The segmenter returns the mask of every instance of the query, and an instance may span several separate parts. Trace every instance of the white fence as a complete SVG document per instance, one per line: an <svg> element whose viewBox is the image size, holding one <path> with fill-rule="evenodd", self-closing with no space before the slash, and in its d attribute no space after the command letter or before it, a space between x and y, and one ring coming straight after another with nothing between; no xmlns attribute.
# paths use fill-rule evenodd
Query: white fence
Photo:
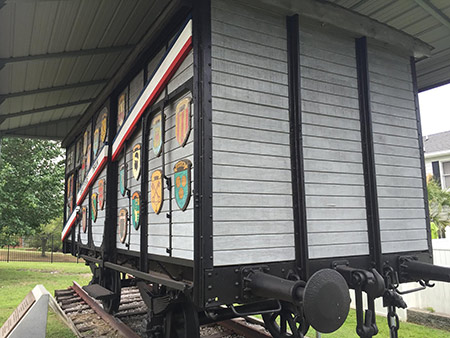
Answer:
<svg viewBox="0 0 450 338"><path fill-rule="evenodd" d="M405 299L409 307L420 308L424 309L431 308L436 312L443 313L450 315L450 283L436 282L434 287L406 296ZM433 240L433 259L435 265L450 267L450 238L445 239L439 239Z"/></svg>

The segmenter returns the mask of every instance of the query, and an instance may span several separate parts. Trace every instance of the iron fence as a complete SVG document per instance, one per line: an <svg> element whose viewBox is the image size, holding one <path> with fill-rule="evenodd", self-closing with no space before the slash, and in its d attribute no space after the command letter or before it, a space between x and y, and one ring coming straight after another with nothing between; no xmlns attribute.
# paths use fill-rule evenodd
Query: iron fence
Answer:
<svg viewBox="0 0 450 338"><path fill-rule="evenodd" d="M18 245L6 245L0 248L0 261L8 262L12 261L31 262L47 262L51 263L56 262L76 262L77 258L71 255L60 253L61 248L59 236L50 235L45 237L41 236L33 236L21 238Z"/></svg>

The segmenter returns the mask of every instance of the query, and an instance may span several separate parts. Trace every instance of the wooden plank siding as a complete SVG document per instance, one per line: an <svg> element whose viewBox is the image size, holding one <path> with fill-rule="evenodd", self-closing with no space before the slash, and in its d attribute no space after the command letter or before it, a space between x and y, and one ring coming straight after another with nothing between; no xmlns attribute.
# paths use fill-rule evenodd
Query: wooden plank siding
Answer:
<svg viewBox="0 0 450 338"><path fill-rule="evenodd" d="M127 188L130 192L129 198L126 192L124 197L120 192L119 185L117 188L117 199L118 197L117 205L118 211L117 215L119 216L120 210L124 208L128 210L128 214L131 223L131 197L135 191L141 191L141 183L142 173L138 180L134 178L132 170L132 159L133 147L137 144L142 142L142 121L137 127L131 138L126 143L124 150L118 160L119 168L119 172L124 160L123 154L125 150L125 161L127 165L127 172L126 176L127 182ZM132 225L127 227L127 237L125 243L120 242L120 235L118 227L118 219L116 222L116 244L118 249L128 249L132 251L140 251L140 233L141 227L136 231ZM129 249L127 246L128 242L130 244Z"/></svg>
<svg viewBox="0 0 450 338"><path fill-rule="evenodd" d="M295 253L290 162L286 28L285 17L253 8L234 1L213 0L212 5L212 75L213 141L213 245L215 266L264 262L294 260Z"/></svg>
<svg viewBox="0 0 450 338"><path fill-rule="evenodd" d="M97 193L97 196L99 191L98 187L99 187L98 183L102 178L104 181L104 196L105 200L104 204L104 208L102 211L100 208L100 203L98 202L97 218L95 222L92 221L91 225L92 237L94 246L98 248L102 246L103 240L104 230L105 224L107 203L106 202L106 192L108 188L106 178L107 166L105 166L92 186L92 193Z"/></svg>
<svg viewBox="0 0 450 338"><path fill-rule="evenodd" d="M369 253L363 169L355 51L354 40L349 37L325 34L301 25L300 37L301 91L306 200L309 255L310 259L348 256L365 255Z"/></svg>
<svg viewBox="0 0 450 338"><path fill-rule="evenodd" d="M87 229L85 233L83 231L81 218L81 216L77 222L78 224L76 231L76 237L78 242L84 245L88 245L89 231L89 225L91 221L90 216L89 196L86 196L85 200L82 203L80 207L80 212L82 211L83 207L85 207L87 211Z"/></svg>
<svg viewBox="0 0 450 338"><path fill-rule="evenodd" d="M419 148L416 116L411 73L409 58L399 56L374 45L369 45L369 53L370 91L374 136L374 144L376 171L382 247L382 253L390 253L410 251L428 250L425 214L425 207L419 153Z"/></svg>
<svg viewBox="0 0 450 338"><path fill-rule="evenodd" d="M169 245L169 223L166 215L168 211L168 201L165 201L163 209L159 215L155 215L151 207L149 190L148 195L149 206L148 225L141 225L137 231L131 225L130 244L127 248L128 236L125 243L121 243L118 229L116 229L116 248L140 252L140 235L142 226L148 226L148 252L161 255L168 256L166 249ZM173 237L174 246L173 257L193 259L193 216L192 205L184 212L176 208L173 200L173 235L179 237ZM166 110L166 174L173 178L173 166L179 160L187 158L193 161L193 133L191 132L189 141L183 149L179 146L175 138L175 108L177 101L169 105ZM142 143L142 119L132 136L126 143L127 187L130 191L130 198L135 191L141 192L141 199L145 198L141 189L142 172L138 181L133 177L132 168L132 155L133 147L138 143ZM193 76L193 54L191 51L166 86L169 94ZM130 109L139 97L144 86L143 71L140 71L123 92L127 93L127 109ZM153 171L161 168L161 157L155 158L151 147L152 139L149 139L149 180ZM129 216L131 202L127 195L122 196L117 186L118 212L123 208L128 210ZM163 48L147 66L149 76L151 77L164 54ZM155 102L157 103L164 99L166 92L164 91ZM118 161L120 167L124 163L123 152ZM165 197L168 198L168 194L165 190Z"/></svg>
<svg viewBox="0 0 450 338"><path fill-rule="evenodd" d="M174 166L179 160L188 159L193 165L193 150L194 134L191 129L188 140L183 148L179 145L175 135L175 108L179 101L186 97L192 98L192 93L187 93L186 95L170 103L166 108L164 113L166 117L165 128L165 154L163 153L157 158L152 149L153 140L150 135L149 140L148 154L149 162L149 189L147 198L148 202L148 253L166 256L170 256L166 250L169 246L169 220L167 217L169 210L169 203L172 203L172 257L193 260L193 224L194 220L193 205L193 191L191 191L191 199L186 210L182 211L177 205L175 199L175 190L173 185L172 190L172 200L169 199L169 191L167 190L165 181L163 182L164 190L164 199L162 208L159 214L154 213L151 204L151 175L155 170L162 169L162 156L165 156L165 175L174 178ZM190 65L184 68L180 66L180 74L175 74L174 80L181 78L185 79L176 86L172 86L175 89L189 78L186 72L192 77L192 57L190 57ZM192 165L191 174L191 189L193 190L194 167ZM191 112L193 111L193 106L191 102ZM191 113L191 126L193 122ZM176 184L173 179L172 185Z"/></svg>

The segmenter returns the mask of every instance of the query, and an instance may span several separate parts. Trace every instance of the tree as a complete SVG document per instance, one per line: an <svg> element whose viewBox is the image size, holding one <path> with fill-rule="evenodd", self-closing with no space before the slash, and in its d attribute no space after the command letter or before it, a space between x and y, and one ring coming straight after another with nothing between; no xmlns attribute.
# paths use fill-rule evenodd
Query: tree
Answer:
<svg viewBox="0 0 450 338"><path fill-rule="evenodd" d="M22 236L31 234L38 230L41 224L49 223L53 219L62 215L64 183L64 160L63 153L58 143L51 141L11 138L3 139L0 157L0 237Z"/></svg>
<svg viewBox="0 0 450 338"><path fill-rule="evenodd" d="M427 184L429 205L429 209L432 231L433 233L433 229L437 234L438 238L445 238L445 229L450 223L450 192L442 190L438 182L434 180L430 180Z"/></svg>
<svg viewBox="0 0 450 338"><path fill-rule="evenodd" d="M62 215L56 218L45 224L41 224L35 236L29 238L27 242L28 246L35 248L40 248L43 258L47 249L51 246L53 252L59 251L62 247L62 242L58 239L60 239L61 229L61 225L63 221ZM52 241L52 237L54 242L50 243L49 241Z"/></svg>

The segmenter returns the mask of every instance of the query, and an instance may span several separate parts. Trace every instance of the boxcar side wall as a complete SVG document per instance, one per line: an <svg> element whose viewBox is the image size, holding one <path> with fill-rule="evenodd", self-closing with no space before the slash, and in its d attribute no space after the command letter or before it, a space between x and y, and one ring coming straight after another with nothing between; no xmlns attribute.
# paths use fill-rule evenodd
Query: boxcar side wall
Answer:
<svg viewBox="0 0 450 338"><path fill-rule="evenodd" d="M383 254L389 253L423 251L428 250L427 227L418 131L412 74L409 57L400 56L373 44L368 49L373 130L375 159L382 249Z"/></svg>
<svg viewBox="0 0 450 338"><path fill-rule="evenodd" d="M377 43L369 41L368 54L368 111L362 111L357 65L356 34L326 27L300 16L300 64L301 134L305 183L306 221L309 261L320 264L351 257L369 267L383 255L387 257L414 253L427 255L429 251L425 199L420 154L418 128L410 58L405 52L383 50ZM213 239L214 265L219 266L289 261L295 259L294 226L289 122L286 14L261 10L256 3L214 0L212 4L212 104L213 146ZM368 191L367 156L373 156L374 185ZM363 123L371 123L362 129L361 114L371 114ZM368 148L367 141L374 145Z"/></svg>
<svg viewBox="0 0 450 338"><path fill-rule="evenodd" d="M191 122L186 144L180 145L176 138L176 109L179 102L186 98L190 100L189 118L192 119L192 99L193 55L192 51L180 49L179 34L174 34L171 38L167 37L160 49L150 60L142 63L135 76L112 93L111 100L115 102L113 123L117 124L117 134L109 136L110 131L106 130L105 140L110 140L110 153L121 130L131 131L114 161L102 166L93 179L89 174L97 165L93 150L95 142L99 136L104 110L99 111L82 130L82 135L69 146L66 169L66 226L78 202L80 212L72 229L73 239L68 235L67 240L72 242L72 252L81 254L92 253L104 247L104 235L112 231L113 242L108 243L108 257L116 260L114 253L132 257L147 257L144 253L152 254L152 260L164 256L193 261L193 198L183 211L175 203L174 164L180 160L188 160L193 164L193 143L194 135ZM168 82L162 87L158 97L154 97L151 105L142 115L135 126L130 129L130 114L135 104L143 94L143 90L154 77L161 77L162 72L167 72ZM161 168L167 177L172 179L171 193L166 188L166 183L163 179L165 201L158 215L151 208L151 172ZM154 118L155 109L160 109L164 106L165 116L165 145L163 151L156 156L152 148L153 141L150 124L143 125L145 121ZM98 203L101 182L103 196L106 200L107 191L113 190L114 210L110 211L105 200L103 210ZM184 23L178 27L183 30L182 44L189 44L183 39L189 39L191 22L185 19ZM175 46L177 54L183 52L182 62L176 65L178 59L169 59L175 56L167 51ZM141 211L148 211L148 215L138 218L146 220L146 224L133 222L133 216L139 215ZM115 167L114 178L107 176L109 166ZM140 193L139 204L136 209L134 197ZM144 149L148 150L146 163L142 161ZM135 148L140 145L140 156L136 155ZM108 230L105 232L105 223L108 218ZM97 207L95 217L93 213L94 203ZM146 185L142 181L144 177L149 180ZM136 156L141 157L139 163L135 162ZM121 211L124 216L121 228ZM135 172L140 167L140 176ZM83 196L79 191L87 191ZM193 165L190 176L193 177ZM142 170L148 170L145 176ZM73 181L73 188L68 188ZM173 227L169 232L171 222ZM163 103L168 97L169 101ZM141 267L146 265L141 262Z"/></svg>
<svg viewBox="0 0 450 338"><path fill-rule="evenodd" d="M332 34L305 26L300 23L300 59L303 144L305 175L305 188L309 255L309 259L368 255L369 251L362 149L355 46L354 40L351 36Z"/></svg>
<svg viewBox="0 0 450 338"><path fill-rule="evenodd" d="M286 17L242 5L233 1L213 0L212 5L212 80L213 166L213 234L214 266L225 265L294 260L295 254L291 175L287 73Z"/></svg>

